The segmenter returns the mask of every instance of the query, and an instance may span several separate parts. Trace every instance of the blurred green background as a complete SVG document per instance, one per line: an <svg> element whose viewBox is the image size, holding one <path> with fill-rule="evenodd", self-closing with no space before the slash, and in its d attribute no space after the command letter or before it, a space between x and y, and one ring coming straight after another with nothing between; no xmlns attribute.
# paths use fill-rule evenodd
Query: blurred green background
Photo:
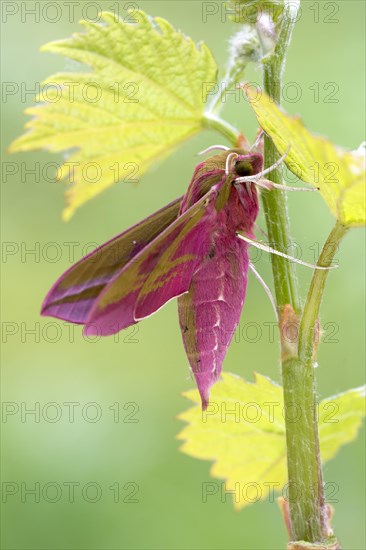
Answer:
<svg viewBox="0 0 366 550"><path fill-rule="evenodd" d="M173 302L134 329L120 333L118 342L113 337L97 341L85 341L80 328L39 316L40 305L51 284L70 265L69 250L74 245L75 260L81 257L87 243L100 244L184 192L197 162L196 152L223 139L212 132L203 132L148 173L138 185L119 184L81 208L69 223L62 223L63 188L42 177L42 168L47 162L61 162L61 156L42 153L6 156L5 147L20 134L27 119L22 110L33 103L33 96L19 93L55 72L75 67L69 60L38 51L41 45L51 40L66 37L78 29L82 11L94 19L96 2L75 2L75 18L70 21L66 2L58 2L63 17L54 23L55 13L50 6L47 17L22 16L22 4L31 10L35 3L3 2L2 80L19 86L19 92L3 97L2 159L20 172L2 179L3 262L2 313L3 331L3 400L7 411L15 413L3 418L2 481L6 482L3 509L2 545L9 549L140 549L144 548L195 549L284 549L287 535L276 503L261 502L235 513L230 495L223 504L218 495L202 503L201 484L210 480L210 464L181 454L175 436L182 426L175 416L189 405L180 392L193 387L178 327L176 306ZM322 3L305 1L295 32L284 77L291 97L283 105L292 113L300 113L310 129L329 136L335 142L354 150L364 138L364 2L355 1ZM356 228L345 239L337 256L341 268L330 276L321 315L327 341L320 348L317 389L321 398L364 383L364 233ZM223 368L250 378L254 369L280 381L277 334L273 342L264 323L275 321L268 300L252 276L238 334L229 351ZM334 460L325 466L325 481L337 483L334 529L347 549L365 549L363 435L358 440L342 449ZM236 25L221 20L220 10L203 24L201 1L174 1L138 2L149 14L163 16L196 40L205 40L221 66L225 63L228 39ZM302 257L311 262L334 222L320 196L296 193L288 198L294 239L302 248ZM223 113L252 139L257 127L247 104L230 99ZM271 283L270 259L264 256L256 268ZM311 274L310 270L299 268L303 297L306 293ZM41 177L21 177L22 170L34 167L39 162ZM258 341L248 328L247 323L255 323L262 333ZM105 9L125 6L125 2L98 2ZM260 83L260 72L250 69L246 79ZM39 484L40 502L25 492ZM19 11L4 18L5 3L12 6ZM25 409L40 408L40 417L25 413ZM67 403L76 403L72 423ZM324 101L334 89L336 102ZM313 101L316 86L320 90L319 102ZM70 498L71 485L74 481L74 498ZM297 89L298 101L292 100Z"/></svg>

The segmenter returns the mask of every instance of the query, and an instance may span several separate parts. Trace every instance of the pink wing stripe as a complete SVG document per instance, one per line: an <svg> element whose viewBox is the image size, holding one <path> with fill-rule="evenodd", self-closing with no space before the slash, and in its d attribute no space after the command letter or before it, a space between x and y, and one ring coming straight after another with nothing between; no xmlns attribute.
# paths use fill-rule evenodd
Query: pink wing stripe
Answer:
<svg viewBox="0 0 366 550"><path fill-rule="evenodd" d="M189 289L191 277L196 264L194 261L186 263L186 267L181 266L181 275L176 274L164 290L160 287L162 298L158 297L156 292L153 292L153 306L147 306L147 301L142 300L137 313L135 313L138 297L147 280L155 269L159 270L158 264L162 257L168 257L170 261L188 252L196 253L199 233L195 229L196 224L187 232L183 247L176 246L176 242L188 222L196 216L199 226L200 218L212 215L213 207L209 209L209 201L211 207L216 196L216 190L214 186L209 192L185 212L146 247L109 282L99 296L89 314L84 331L86 335L97 334L105 336L113 334L118 331L131 325L141 318L151 314L179 293L181 294ZM131 291L126 295L124 290L130 286ZM170 257L168 249L172 246L172 254ZM192 242L189 248L187 242ZM107 305L103 305L107 298ZM168 251L166 256L163 254Z"/></svg>
<svg viewBox="0 0 366 550"><path fill-rule="evenodd" d="M179 198L137 224L100 246L67 270L56 282L49 291L42 305L41 311L42 315L51 316L75 323L84 324L96 300L103 289L123 267L155 238L158 230L162 231L176 219L182 198ZM139 239L134 244L134 237Z"/></svg>
<svg viewBox="0 0 366 550"><path fill-rule="evenodd" d="M184 237L179 245L175 254L171 258L172 267L167 271L162 271L158 277L155 272L151 273L140 293L136 306L135 313L135 319L141 319L147 317L162 307L168 301L188 291L191 283L192 277L208 248L208 239L207 216L204 216L200 222ZM146 295L144 292L146 287L152 289Z"/></svg>

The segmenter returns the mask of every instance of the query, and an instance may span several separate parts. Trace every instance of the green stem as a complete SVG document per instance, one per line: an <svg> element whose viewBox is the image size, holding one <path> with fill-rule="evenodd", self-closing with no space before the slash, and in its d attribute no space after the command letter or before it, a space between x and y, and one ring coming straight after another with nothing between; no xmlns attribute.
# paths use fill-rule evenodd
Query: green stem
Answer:
<svg viewBox="0 0 366 550"><path fill-rule="evenodd" d="M263 60L264 70L264 88L266 92L276 103L280 105L282 84L282 74L284 69L286 52L289 45L297 13L284 15L275 49L272 55ZM271 245L284 252L288 252L291 243L289 225L289 219L287 205L287 200L285 192L278 190L262 193L262 199L265 215L268 235ZM297 278L294 264L278 256L272 256L272 266L277 304L280 310L287 304L291 304L294 310L298 313L300 309ZM264 141L264 167L266 168L274 164L280 157L271 139L265 136ZM282 183L282 178L278 168L269 174L268 178L276 183Z"/></svg>
<svg viewBox="0 0 366 550"><path fill-rule="evenodd" d="M283 338L282 345L282 374L284 397L287 450L288 482L288 493L292 540L314 543L327 539L327 526L321 462L320 456L316 410L315 374L313 362L305 365L296 355L296 350L290 351ZM272 55L264 60L264 88L267 94L279 104L281 97L281 83L287 49L289 45L297 13L296 9L291 13L287 11L287 17L283 17L276 46ZM277 190L263 193L262 199L266 219L268 236L271 244L281 250L287 251L291 242L285 193ZM298 294L298 282L294 263L273 255L272 265L277 304L279 311L285 313L284 308L287 304L291 305L296 314L300 315L300 306ZM271 166L279 156L272 141L265 136L264 149L265 167ZM267 177L277 183L282 183L279 171L275 170ZM309 318L313 332L317 319L317 315ZM310 344L312 353L313 339Z"/></svg>
<svg viewBox="0 0 366 550"><path fill-rule="evenodd" d="M323 482L317 424L317 414L315 396L315 375L314 366L318 336L315 332L325 284L328 274L328 270L315 270L313 276L299 329L298 357L287 360L283 364L283 383L285 391L285 410L291 417L286 419L286 429L289 481L289 504L293 539L313 542L326 540L328 528L323 491ZM337 222L326 242L318 261L319 266L330 267L341 240L347 231L346 227Z"/></svg>
<svg viewBox="0 0 366 550"><path fill-rule="evenodd" d="M270 191L264 191L262 194L262 202L265 215L268 236L270 245L280 251L290 253L291 240L289 234L289 222L287 204L287 197L283 191L277 189ZM278 256L272 255L272 267L276 298L279 310L281 310L285 304L291 304L294 310L299 314L300 308L298 290L298 284L296 275L295 264ZM265 168L274 164L279 157L271 140L265 136L264 147ZM282 179L278 170L274 170L266 177L276 183L282 183ZM267 92L271 88L265 87Z"/></svg>
<svg viewBox="0 0 366 550"><path fill-rule="evenodd" d="M287 450L288 482L288 498L291 522L291 537L293 541L321 542L327 537L326 518L321 463L319 451L316 411L314 370L313 364L306 366L297 358L291 358L282 363L282 374L284 394Z"/></svg>
<svg viewBox="0 0 366 550"><path fill-rule="evenodd" d="M217 131L227 138L230 143L235 147L239 138L240 134L239 130L238 130L226 121L215 115L211 113L207 112L204 116L203 121L203 126L207 128L212 129Z"/></svg>
<svg viewBox="0 0 366 550"><path fill-rule="evenodd" d="M299 358L302 362L307 363L312 360L313 353L314 331L319 313L320 305L328 273L328 270L315 270L311 283L306 303L304 309L300 325L299 335L298 354ZM348 228L337 222L330 234L324 246L318 261L319 266L329 267L330 266L341 240L347 232Z"/></svg>
<svg viewBox="0 0 366 550"><path fill-rule="evenodd" d="M293 542L291 547L302 548L322 549L326 547L339 548L336 539L330 540L326 506L324 496L322 467L319 449L319 442L316 410L315 365L316 336L315 331L322 296L328 271L315 270L300 325L298 346L291 346L282 337L282 373L284 397L287 450L288 482L288 498L291 529L290 535ZM289 45L299 6L299 2L284 0L286 13L282 20L274 52L263 60L264 74L264 90L279 105L281 97L281 82L285 61L286 52ZM272 262L277 308L281 315L282 327L286 327L286 322L294 322L301 314L295 265L280 257L273 255ZM269 242L279 250L287 252L291 241L285 192L278 190L262 192L262 200L266 219ZM327 241L319 259L319 266L329 266L337 247L347 228L337 224ZM234 145L238 136L237 131L212 114L206 114L205 125L222 132ZM273 165L279 156L272 141L265 135L264 146L264 168ZM283 183L279 170L273 170L267 177L277 183Z"/></svg>

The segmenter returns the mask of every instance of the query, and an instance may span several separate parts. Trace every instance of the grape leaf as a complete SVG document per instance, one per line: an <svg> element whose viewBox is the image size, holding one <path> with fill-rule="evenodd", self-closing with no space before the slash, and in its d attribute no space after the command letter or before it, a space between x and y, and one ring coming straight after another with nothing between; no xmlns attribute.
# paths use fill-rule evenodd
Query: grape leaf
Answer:
<svg viewBox="0 0 366 550"><path fill-rule="evenodd" d="M341 446L353 440L357 437L357 433L361 426L362 420L365 414L365 386L353 389L321 401L319 405L319 434L322 460L326 461L332 458L337 452Z"/></svg>
<svg viewBox="0 0 366 550"><path fill-rule="evenodd" d="M238 509L258 500L264 499L283 488L287 481L286 456L286 445L282 387L262 375L255 373L255 382L251 383L233 374L223 372L222 379L212 389L210 403L206 412L200 410L200 398L196 389L183 394L197 405L178 415L180 419L188 423L176 437L184 442L180 451L196 458L215 461L210 471L212 476L225 480L225 491L235 491L234 506ZM319 404L319 427L321 454L324 461L332 458L342 446L355 438L365 412L365 387L351 390L324 400Z"/></svg>
<svg viewBox="0 0 366 550"><path fill-rule="evenodd" d="M365 169L365 155L361 148L356 151L348 151L337 146L324 137L315 135L308 131L300 119L287 114L282 110L263 92L247 84L244 88L257 117L259 124L272 140L281 155L285 153L289 145L291 146L285 161L289 169L304 181L319 188L324 199L335 217L343 224L349 226L361 226L366 224Z"/></svg>
<svg viewBox="0 0 366 550"><path fill-rule="evenodd" d="M45 149L56 152L72 149L71 155L59 170L59 179L70 178L71 186L66 193L67 205L63 218L68 219L79 206L116 182L131 174L141 176L152 162L165 156L179 143L201 130L204 106L208 92L204 92L203 82L216 82L217 67L210 50L202 43L199 47L188 37L177 31L164 19L150 17L142 11L134 12L135 23L126 22L107 12L102 12L100 23L81 21L87 32L75 34L71 38L46 44L42 50L61 54L86 65L95 71L75 73L57 73L44 82L45 90L35 101L47 100L45 104L27 109L26 113L35 116L27 125L30 131L14 141L10 148L11 152Z"/></svg>

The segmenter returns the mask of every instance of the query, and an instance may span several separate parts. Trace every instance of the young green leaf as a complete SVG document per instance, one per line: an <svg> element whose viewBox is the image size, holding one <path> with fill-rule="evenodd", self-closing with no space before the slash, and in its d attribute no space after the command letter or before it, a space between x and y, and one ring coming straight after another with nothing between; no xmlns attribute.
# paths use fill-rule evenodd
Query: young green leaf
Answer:
<svg viewBox="0 0 366 550"><path fill-rule="evenodd" d="M283 396L282 387L256 372L254 384L232 374L223 372L222 379L212 389L210 404L204 413L197 405L178 415L180 419L188 423L177 436L183 443L181 450L187 454L196 458L214 461L211 471L212 476L224 479L226 491L235 491L234 506L239 509L250 503L273 496L273 492L282 490L287 480L286 459L286 445ZM319 425L322 460L330 460L343 444L347 443L355 438L365 412L365 388L358 388L324 400L319 405ZM199 406L201 398L195 389L183 394L190 400ZM294 421L301 412L294 407L292 412Z"/></svg>
<svg viewBox="0 0 366 550"><path fill-rule="evenodd" d="M353 389L340 394L327 398L320 402L319 407L319 432L322 460L326 461L332 458L338 451L341 446L355 439L362 423L362 419L365 414L365 386Z"/></svg>
<svg viewBox="0 0 366 550"><path fill-rule="evenodd" d="M208 86L202 83L216 83L217 66L209 49L203 44L198 46L188 37L177 31L165 19L148 17L143 11L134 12L135 23L125 22L110 13L102 12L100 23L81 21L87 32L76 34L68 39L47 44L42 50L58 53L88 66L94 70L89 72L55 74L46 80L47 94L43 93L36 101L47 99L46 103L26 110L33 118L27 125L30 131L14 141L10 148L12 152L45 149L56 152L72 149L72 153L59 172L60 179L68 178L72 184L67 193L67 205L63 218L68 219L79 206L116 182L129 177L140 177L154 161L165 156L179 143L201 130Z"/></svg>
<svg viewBox="0 0 366 550"><path fill-rule="evenodd" d="M349 226L361 226L366 224L365 199L365 154L359 151L348 151L337 146L327 139L321 136L317 136L308 131L298 117L292 117L283 111L264 93L251 86L244 86L247 96L256 114L259 123L268 136L270 136L280 154L284 154L290 147L285 161L289 169L304 181L317 187L334 215L343 224Z"/></svg>

